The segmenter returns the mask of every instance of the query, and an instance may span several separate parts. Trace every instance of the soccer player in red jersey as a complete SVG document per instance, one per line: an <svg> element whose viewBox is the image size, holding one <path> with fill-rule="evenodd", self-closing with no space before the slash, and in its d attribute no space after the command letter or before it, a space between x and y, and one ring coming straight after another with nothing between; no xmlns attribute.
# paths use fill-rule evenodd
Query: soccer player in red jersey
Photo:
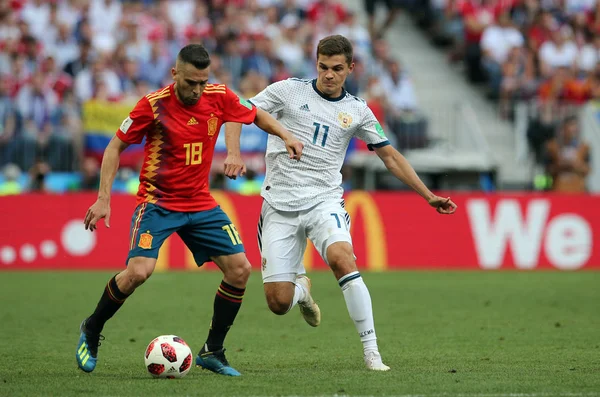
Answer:
<svg viewBox="0 0 600 397"><path fill-rule="evenodd" d="M240 376L239 372L230 366L224 354L223 342L240 308L251 267L244 253L243 245L235 226L217 204L209 192L209 176L217 135L224 122L254 123L263 130L282 139L289 154L290 161L299 160L304 146L266 112L240 98L223 84L208 84L210 56L202 45L192 44L181 49L172 72L174 83L141 99L123 122L106 149L103 158L98 199L88 210L84 220L86 229L94 231L99 220L104 218L106 227L110 225L110 192L118 168L120 154L131 144L140 143L146 138L144 163L140 174L136 208L132 217L128 256L125 269L109 280L93 314L82 322L76 356L79 368L86 372L94 371L97 361L97 352L103 326L118 310L135 289L146 281L154 271L160 246L174 232L178 233L193 255L198 266L209 260L214 261L223 273L223 280L217 290L211 326L205 343L196 358L196 365L223 375Z"/></svg>

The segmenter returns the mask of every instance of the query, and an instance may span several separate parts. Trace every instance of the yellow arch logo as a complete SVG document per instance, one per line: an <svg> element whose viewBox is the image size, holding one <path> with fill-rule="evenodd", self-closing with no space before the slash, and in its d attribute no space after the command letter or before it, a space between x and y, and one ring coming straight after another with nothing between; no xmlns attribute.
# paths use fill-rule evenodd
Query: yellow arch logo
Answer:
<svg viewBox="0 0 600 397"><path fill-rule="evenodd" d="M365 239L367 258L366 257L367 265L370 270L381 271L386 270L388 265L387 250L387 244L383 222L377 205L369 193L362 191L353 191L345 199L346 205L344 205L352 220L359 210L362 211L362 216L365 232ZM351 232L355 223L356 222L352 221Z"/></svg>

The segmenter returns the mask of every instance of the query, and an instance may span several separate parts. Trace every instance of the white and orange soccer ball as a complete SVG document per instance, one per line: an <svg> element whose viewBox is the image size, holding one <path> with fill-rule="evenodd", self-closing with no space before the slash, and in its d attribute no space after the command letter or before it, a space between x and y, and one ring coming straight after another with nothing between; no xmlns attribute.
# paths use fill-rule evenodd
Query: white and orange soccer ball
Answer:
<svg viewBox="0 0 600 397"><path fill-rule="evenodd" d="M191 370L193 356L190 348L182 338L174 335L163 335L153 339L147 347L144 355L146 368L153 377L160 378L182 378Z"/></svg>

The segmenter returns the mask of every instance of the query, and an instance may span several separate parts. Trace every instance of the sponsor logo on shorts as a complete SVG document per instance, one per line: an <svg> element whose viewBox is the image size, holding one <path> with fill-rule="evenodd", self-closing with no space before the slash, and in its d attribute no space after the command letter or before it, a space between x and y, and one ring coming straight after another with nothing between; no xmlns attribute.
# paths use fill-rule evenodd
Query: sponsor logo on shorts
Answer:
<svg viewBox="0 0 600 397"><path fill-rule="evenodd" d="M143 249L151 249L152 247L152 243L153 237L149 232L143 233L141 234L138 246Z"/></svg>

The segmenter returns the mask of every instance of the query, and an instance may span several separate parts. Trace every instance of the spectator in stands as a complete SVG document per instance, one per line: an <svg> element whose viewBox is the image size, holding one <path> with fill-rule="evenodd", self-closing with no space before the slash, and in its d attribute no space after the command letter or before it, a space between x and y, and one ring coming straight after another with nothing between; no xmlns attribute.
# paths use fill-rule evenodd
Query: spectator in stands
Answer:
<svg viewBox="0 0 600 397"><path fill-rule="evenodd" d="M71 184L68 188L68 190L87 191L97 191L99 186L100 178L100 168L98 160L92 157L86 157L83 161L81 175L81 179Z"/></svg>
<svg viewBox="0 0 600 397"><path fill-rule="evenodd" d="M253 70L265 76L271 81L273 74L273 69L270 56L271 56L271 40L265 36L259 36L253 43L251 53L244 59L244 72L246 73Z"/></svg>
<svg viewBox="0 0 600 397"><path fill-rule="evenodd" d="M539 93L539 99L548 102L561 102L564 104L581 104L591 98L591 82L587 79L577 79L572 68L566 67L559 67L554 72L552 76L540 86Z"/></svg>
<svg viewBox="0 0 600 397"><path fill-rule="evenodd" d="M32 75L30 82L24 85L19 91L16 98L16 108L20 118L25 121L32 121L37 129L42 130L55 114L59 105L58 98L53 90L44 85L44 80L45 76L40 73L36 73Z"/></svg>
<svg viewBox="0 0 600 397"><path fill-rule="evenodd" d="M28 191L35 192L46 192L46 178L51 170L48 164L41 159L37 159L32 166L29 171L30 177L29 182Z"/></svg>
<svg viewBox="0 0 600 397"><path fill-rule="evenodd" d="M45 139L47 139L37 151L43 154L43 157L53 171L65 172L71 170L77 157L74 151L74 135L71 127L73 126L68 113L60 110L55 118L57 120L48 124L46 127L48 131Z"/></svg>
<svg viewBox="0 0 600 397"><path fill-rule="evenodd" d="M13 103L9 95L8 84L8 77L0 77L0 168L12 161L14 144L13 138L15 134L16 122L16 114Z"/></svg>
<svg viewBox="0 0 600 397"><path fill-rule="evenodd" d="M111 51L115 49L117 36L113 33L118 30L122 15L122 8L121 1L117 0L91 0L89 3L89 22L94 34L94 39L95 47L100 51Z"/></svg>
<svg viewBox="0 0 600 397"><path fill-rule="evenodd" d="M540 107L538 116L536 117L529 123L527 131L527 138L529 146L533 153L537 164L543 164L545 159L547 143L555 137L556 124L553 113L555 109L555 105L551 103L545 103Z"/></svg>
<svg viewBox="0 0 600 397"><path fill-rule="evenodd" d="M4 181L0 185L0 196L3 196L20 194L23 190L19 182L19 178L21 174L19 167L14 164L9 164L4 167L3 173Z"/></svg>
<svg viewBox="0 0 600 397"><path fill-rule="evenodd" d="M400 63L394 59L389 59L386 63L386 73L381 76L381 83L384 90L388 105L387 108L387 123L396 136L397 140L397 146L402 149L408 149L421 148L427 145L426 119L418 112L417 100L413 85L408 75L402 68Z"/></svg>
<svg viewBox="0 0 600 397"><path fill-rule="evenodd" d="M517 99L526 100L534 97L538 87L534 57L532 53L521 47L513 47L509 53L506 60L502 66L502 79L500 89L500 113L503 118L509 118L512 108L512 100Z"/></svg>
<svg viewBox="0 0 600 397"><path fill-rule="evenodd" d="M76 24L80 17L81 13L81 0L64 0L58 2L58 19L61 24L66 24L72 32L73 28L74 29Z"/></svg>
<svg viewBox="0 0 600 397"><path fill-rule="evenodd" d="M362 57L355 57L354 60L355 66L353 72L347 77L345 85L345 89L351 94L357 96L364 92L367 84L368 74ZM314 65L310 70L315 70ZM310 76L316 79L316 76Z"/></svg>
<svg viewBox="0 0 600 397"><path fill-rule="evenodd" d="M22 38L20 45L21 49L20 51L24 58L26 70L31 74L35 73L39 62L41 53L42 47L38 41L33 35L27 35Z"/></svg>
<svg viewBox="0 0 600 397"><path fill-rule="evenodd" d="M44 36L48 27L50 20L50 11L51 5L49 2L42 0L33 0L26 2L21 10L21 19L28 24L31 34L40 39Z"/></svg>
<svg viewBox="0 0 600 397"><path fill-rule="evenodd" d="M382 86L384 90L392 111L398 116L405 112L415 112L417 109L417 100L413 84L406 71L403 70L400 62L395 59L391 58L385 63L385 72L380 77Z"/></svg>
<svg viewBox="0 0 600 397"><path fill-rule="evenodd" d="M118 98L121 94L121 86L119 78L117 74L107 66L108 61L106 53L104 56L96 58L89 67L81 71L76 77L74 87L76 96L79 101L84 102L90 99L97 97L99 89L104 85L109 98Z"/></svg>
<svg viewBox="0 0 600 397"><path fill-rule="evenodd" d="M62 69L65 68L68 63L78 58L80 52L80 48L77 43L69 25L65 23L63 23L58 26L56 40L47 44L47 51L55 58L58 67Z"/></svg>
<svg viewBox="0 0 600 397"><path fill-rule="evenodd" d="M280 58L275 58L273 61L273 74L272 81L279 81L287 79L293 77L292 75L287 68L286 65L283 60L279 59Z"/></svg>
<svg viewBox="0 0 600 397"><path fill-rule="evenodd" d="M91 41L84 39L79 42L78 49L78 55L69 60L65 66L64 71L68 74L73 77L77 76L82 71L90 66L92 62L93 57L92 56L93 52L92 45Z"/></svg>
<svg viewBox="0 0 600 397"><path fill-rule="evenodd" d="M467 76L471 82L481 82L485 80L484 76L481 69L481 55L480 40L485 29L494 23L498 8L497 0L483 0L479 1L465 1L464 7L462 7L462 11L465 27L464 31L465 35L465 59L467 70Z"/></svg>
<svg viewBox="0 0 600 397"><path fill-rule="evenodd" d="M294 15L304 20L307 12L300 6L302 2L297 0L284 0L281 2L279 2L279 7L278 11L280 18L282 18L289 14ZM277 4L278 2L273 2ZM306 4L306 2L303 3Z"/></svg>
<svg viewBox="0 0 600 397"><path fill-rule="evenodd" d="M388 116L387 118L389 104L386 91L379 77L373 75L368 77L365 89L364 96L368 106L370 108L378 122L383 126L384 130L389 130L387 124ZM394 138L394 142L395 144L395 136Z"/></svg>
<svg viewBox="0 0 600 397"><path fill-rule="evenodd" d="M385 20L381 27L377 28L375 22L377 4L381 1L373 0L364 0L364 7L368 17L368 30L372 38L383 36L387 30L395 20L400 10L399 5L400 7L401 0L385 0L380 2L384 3L387 9Z"/></svg>
<svg viewBox="0 0 600 397"><path fill-rule="evenodd" d="M335 34L339 34L348 38L353 44L355 57L369 57L372 50L371 43L371 37L369 31L361 24L354 11L348 10L343 24L338 25L335 31Z"/></svg>
<svg viewBox="0 0 600 397"><path fill-rule="evenodd" d="M550 77L557 68L574 68L578 54L578 49L575 43L572 39L572 30L567 24L554 30L551 36L551 40L545 42L540 48L539 52L540 70L543 77Z"/></svg>
<svg viewBox="0 0 600 397"><path fill-rule="evenodd" d="M139 79L139 66L137 60L130 57L123 60L121 67L119 71L118 76L120 80L120 90L124 96L132 95L136 92L137 82Z"/></svg>
<svg viewBox="0 0 600 397"><path fill-rule="evenodd" d="M548 171L553 180L553 190L560 192L577 193L585 192L587 189L585 180L590 170L590 151L589 147L580 137L580 132L577 117L571 116L566 118L562 124L558 136L547 143L548 163Z"/></svg>
<svg viewBox="0 0 600 397"><path fill-rule="evenodd" d="M307 18L316 26L322 23L327 18L333 14L333 20L335 25L342 23L345 18L346 10L342 3L335 0L315 0L309 7L307 11Z"/></svg>
<svg viewBox="0 0 600 397"><path fill-rule="evenodd" d="M44 80L43 85L48 89L52 90L57 97L59 104L61 101L65 91L71 88L73 84L73 80L72 77L59 68L53 56L50 55L41 61L37 73L43 74Z"/></svg>
<svg viewBox="0 0 600 397"><path fill-rule="evenodd" d="M335 11L330 9L322 14L318 23L313 26L313 36L312 36L314 40L313 44L314 48L317 48L319 40L324 37L335 34L341 22L338 15Z"/></svg>
<svg viewBox="0 0 600 397"><path fill-rule="evenodd" d="M487 27L484 31L480 43L482 54L482 64L487 76L491 94L493 98L497 98L500 93L503 71L503 66L507 61L510 53L513 48L521 48L524 44L524 39L522 34L514 25L511 20L508 12L503 12L498 18L497 22Z"/></svg>
<svg viewBox="0 0 600 397"><path fill-rule="evenodd" d="M139 67L139 77L149 83L152 89L157 89L165 85L165 77L168 76L171 66L171 61L167 53L163 50L161 42L156 39L152 44L150 58L147 60L142 60Z"/></svg>
<svg viewBox="0 0 600 397"><path fill-rule="evenodd" d="M299 20L297 17L290 14L285 16L281 21L281 34L279 37L275 38L273 43L275 56L285 63L286 69L293 70L304 58L304 54L302 46L303 37L299 35Z"/></svg>
<svg viewBox="0 0 600 397"><path fill-rule="evenodd" d="M537 54L538 54L540 47L547 41L551 40L552 32L558 29L558 23L552 14L549 10L541 9L535 19L533 23L527 30L528 45L530 50Z"/></svg>
<svg viewBox="0 0 600 397"><path fill-rule="evenodd" d="M391 58L389 47L389 43L381 37L373 41L373 53L372 55L373 59L368 63L369 69L369 75L381 76L387 73L387 68L386 64Z"/></svg>
<svg viewBox="0 0 600 397"><path fill-rule="evenodd" d="M269 82L265 76L254 70L250 70L245 76L242 80L240 84L239 89L241 97L246 98L251 98L259 93L268 86Z"/></svg>
<svg viewBox="0 0 600 397"><path fill-rule="evenodd" d="M316 71L314 65L314 53L313 40L311 35L305 38L302 44L303 55L301 61L296 65L292 68L291 73L298 78L313 79L317 77Z"/></svg>
<svg viewBox="0 0 600 397"><path fill-rule="evenodd" d="M230 33L225 39L223 46L223 51L219 53L221 60L221 66L229 71L232 80L232 84L237 87L241 79L244 69L244 62L238 43L238 35L234 33Z"/></svg>
<svg viewBox="0 0 600 397"><path fill-rule="evenodd" d="M600 60L600 31L593 35L591 40L583 45L579 52L577 59L577 64L579 73L585 76L595 72L596 66Z"/></svg>

